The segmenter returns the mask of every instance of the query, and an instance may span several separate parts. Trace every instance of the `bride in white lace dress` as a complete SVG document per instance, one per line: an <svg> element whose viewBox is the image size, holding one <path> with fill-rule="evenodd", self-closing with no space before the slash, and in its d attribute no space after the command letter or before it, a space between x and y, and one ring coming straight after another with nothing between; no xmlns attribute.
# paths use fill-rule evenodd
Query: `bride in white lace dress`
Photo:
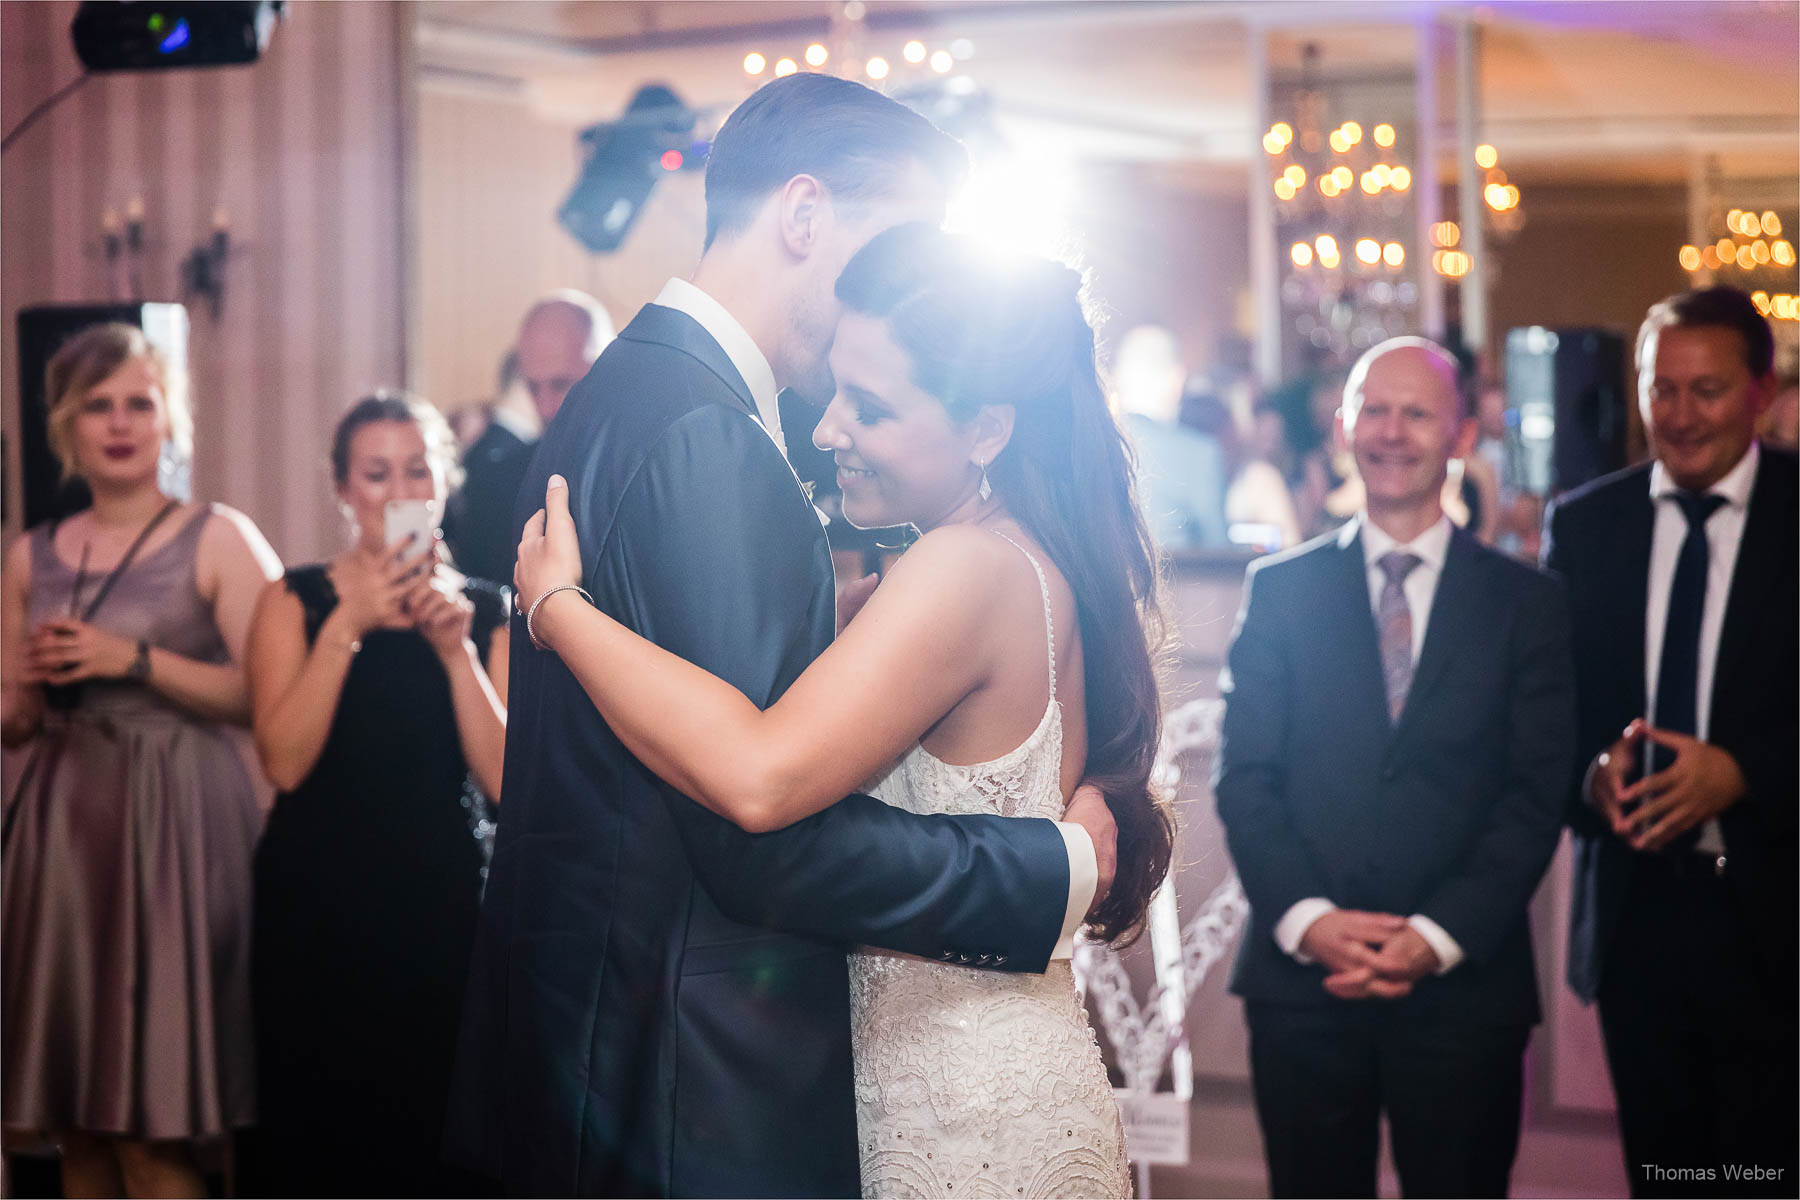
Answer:
<svg viewBox="0 0 1800 1200"><path fill-rule="evenodd" d="M581 556L560 478L552 478L545 509L527 524L515 580L527 605L539 598L530 633L561 656L627 749L682 792L753 832L785 827L862 786L886 803L919 812L1059 818L1080 780L1101 786L1119 827L1117 879L1088 918L1092 935L1120 941L1133 935L1169 861L1173 824L1148 782L1160 722L1147 628L1157 628L1154 554L1133 498L1128 454L1100 390L1078 274L1046 260L983 261L968 240L918 225L878 234L846 267L836 289L844 307L830 361L838 389L813 438L836 455L846 518L865 528L911 524L923 533L826 652L765 712L731 686L637 636L559 587L581 579ZM1131 1178L1113 1092L1065 958L1040 975L978 969L1006 964L966 958L955 964L864 949L850 958L855 1092L864 1196L1129 1196Z"/></svg>

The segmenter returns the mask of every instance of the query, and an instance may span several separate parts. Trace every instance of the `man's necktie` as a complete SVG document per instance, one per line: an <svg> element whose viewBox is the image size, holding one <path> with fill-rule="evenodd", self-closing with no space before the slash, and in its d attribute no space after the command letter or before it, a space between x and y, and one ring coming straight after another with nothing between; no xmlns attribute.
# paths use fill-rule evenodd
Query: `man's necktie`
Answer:
<svg viewBox="0 0 1800 1200"><path fill-rule="evenodd" d="M1422 561L1416 554L1394 551L1383 555L1377 564L1386 576L1376 614L1385 687L1391 720L1397 722L1402 711L1413 679L1414 667L1412 652L1413 634L1412 615L1403 588L1404 580Z"/></svg>
<svg viewBox="0 0 1800 1200"><path fill-rule="evenodd" d="M1709 545L1705 529L1708 519L1727 502L1722 496L1681 491L1671 494L1687 521L1687 532L1679 553L1670 593L1658 674L1654 724L1663 730L1695 736L1698 732L1698 687L1701 632L1709 567ZM1655 745L1652 756L1652 771L1661 771L1673 762L1672 752Z"/></svg>

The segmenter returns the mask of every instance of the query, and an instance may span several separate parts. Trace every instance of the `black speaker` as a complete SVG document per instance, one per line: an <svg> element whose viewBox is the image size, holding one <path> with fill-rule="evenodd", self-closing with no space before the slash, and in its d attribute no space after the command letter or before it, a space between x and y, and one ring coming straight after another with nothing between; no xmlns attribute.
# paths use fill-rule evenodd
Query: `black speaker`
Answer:
<svg viewBox="0 0 1800 1200"><path fill-rule="evenodd" d="M616 251L637 218L659 179L673 171L703 169L710 145L693 137L697 116L667 87L651 83L637 90L620 121L593 125L578 135L584 160L580 176L558 212L559 223L592 253Z"/></svg>
<svg viewBox="0 0 1800 1200"><path fill-rule="evenodd" d="M77 57L91 71L100 72L250 64L258 60L265 48L284 6L283 0L161 0L157 3L86 0L79 7L70 29Z"/></svg>
<svg viewBox="0 0 1800 1200"><path fill-rule="evenodd" d="M121 322L139 327L177 373L186 375L189 323L184 305L170 303L49 305L24 309L18 314L19 420L24 527L79 511L92 501L85 485L78 480L65 481L47 438L48 403L45 374L49 361L68 338L83 329L104 322ZM165 491L182 500L191 499L191 473L188 461L170 459L161 482Z"/></svg>
<svg viewBox="0 0 1800 1200"><path fill-rule="evenodd" d="M1523 488L1542 496L1565 491L1625 466L1630 399L1626 389L1625 340L1614 332L1597 329L1548 330L1539 326L1510 330L1505 342L1505 374L1508 405L1516 414L1515 450Z"/></svg>

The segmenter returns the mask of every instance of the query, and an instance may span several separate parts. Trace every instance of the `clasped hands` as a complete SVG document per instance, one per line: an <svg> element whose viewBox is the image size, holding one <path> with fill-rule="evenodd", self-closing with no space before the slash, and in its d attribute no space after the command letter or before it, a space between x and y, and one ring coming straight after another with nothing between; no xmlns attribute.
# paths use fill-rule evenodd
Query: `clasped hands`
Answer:
<svg viewBox="0 0 1800 1200"><path fill-rule="evenodd" d="M1309 926L1299 942L1299 949L1327 969L1323 989L1342 999L1397 999L1409 994L1415 981L1437 971L1442 964L1428 942L1400 915L1339 909L1322 914Z"/></svg>
<svg viewBox="0 0 1800 1200"><path fill-rule="evenodd" d="M1639 718L1625 729L1618 740L1597 756L1588 775L1587 800L1606 819L1614 834L1639 851L1658 852L1677 838L1723 812L1744 795L1748 785L1737 762L1728 751L1691 736L1662 730ZM1641 757L1646 740L1671 751L1675 759L1668 767L1628 784L1627 780Z"/></svg>

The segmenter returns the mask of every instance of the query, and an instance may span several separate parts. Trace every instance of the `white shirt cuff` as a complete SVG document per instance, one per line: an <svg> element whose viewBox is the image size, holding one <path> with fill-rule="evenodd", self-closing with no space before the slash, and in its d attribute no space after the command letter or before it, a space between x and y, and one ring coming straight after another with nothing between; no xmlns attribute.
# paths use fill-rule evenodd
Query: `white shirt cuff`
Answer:
<svg viewBox="0 0 1800 1200"><path fill-rule="evenodd" d="M1086 914L1092 906L1098 883L1097 857L1090 837L1083 827L1075 823L1056 822L1056 827L1064 840L1069 859L1069 892L1061 934L1051 956L1051 961L1071 959L1075 935L1085 922Z"/></svg>
<svg viewBox="0 0 1800 1200"><path fill-rule="evenodd" d="M1461 947L1439 924L1427 917L1419 914L1413 914L1407 918L1409 926L1425 940L1439 959L1439 967L1434 974L1445 975L1466 957Z"/></svg>
<svg viewBox="0 0 1800 1200"><path fill-rule="evenodd" d="M1301 951L1300 944L1306 932L1317 919L1330 912L1336 911L1337 906L1325 898L1313 897L1299 901L1292 905L1276 924L1273 936L1279 948L1300 963L1309 965L1316 961Z"/></svg>

